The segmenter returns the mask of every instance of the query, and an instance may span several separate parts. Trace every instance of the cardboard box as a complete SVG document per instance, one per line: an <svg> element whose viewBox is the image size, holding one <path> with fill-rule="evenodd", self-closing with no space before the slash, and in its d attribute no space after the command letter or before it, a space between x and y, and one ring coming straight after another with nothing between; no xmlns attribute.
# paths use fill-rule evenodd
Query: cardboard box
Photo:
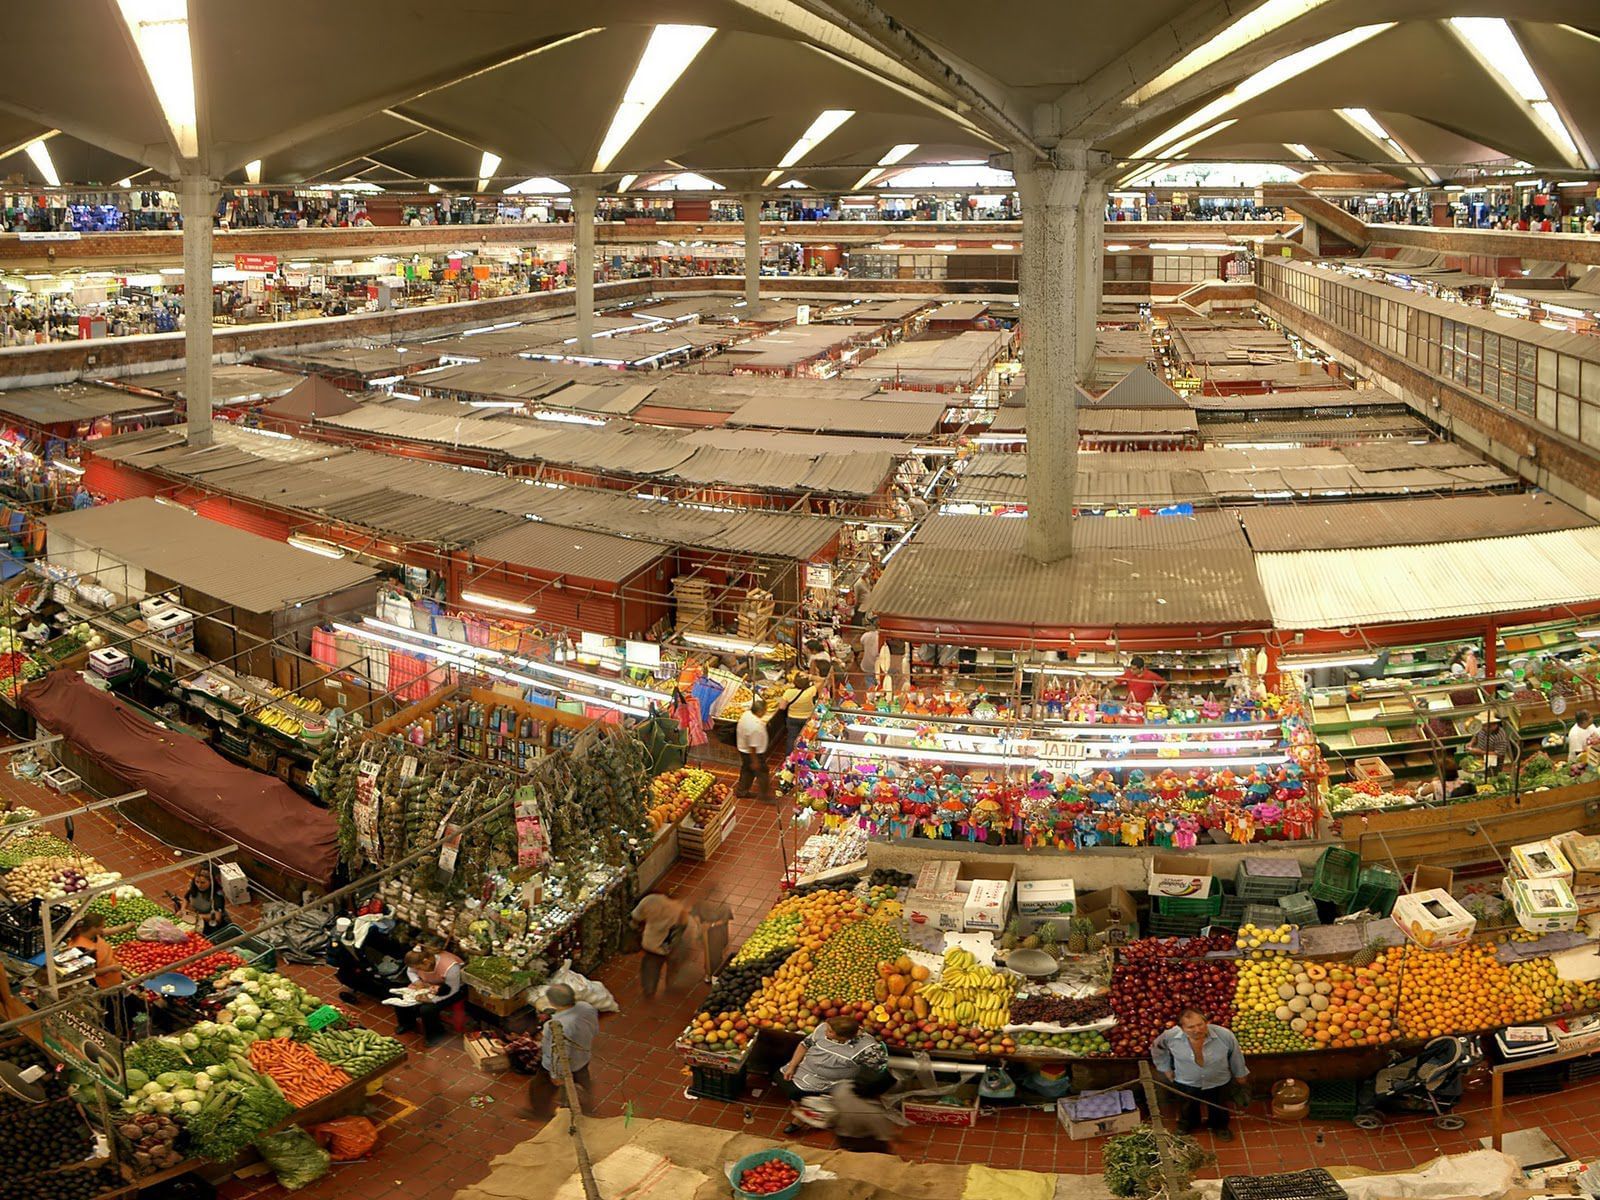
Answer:
<svg viewBox="0 0 1600 1200"><path fill-rule="evenodd" d="M1409 891L1415 893L1437 890L1451 892L1453 888L1454 873L1452 869L1428 865L1418 865L1412 875Z"/></svg>
<svg viewBox="0 0 1600 1200"><path fill-rule="evenodd" d="M1512 891L1512 903L1519 925L1531 932L1565 931L1575 929L1578 921L1578 905L1566 881L1558 878L1533 880L1521 879L1515 881Z"/></svg>
<svg viewBox="0 0 1600 1200"><path fill-rule="evenodd" d="M1570 885L1572 881L1573 868L1561 851L1551 841L1539 841L1511 847L1511 863L1518 878L1528 880L1562 879Z"/></svg>
<svg viewBox="0 0 1600 1200"><path fill-rule="evenodd" d="M1427 949L1443 949L1468 941L1475 929L1476 921L1449 893L1439 889L1408 894L1397 899L1392 915L1393 921L1413 942Z"/></svg>
<svg viewBox="0 0 1600 1200"><path fill-rule="evenodd" d="M963 931L1003 932L1010 912L1012 888L1005 880L973 880L968 884L963 916Z"/></svg>
<svg viewBox="0 0 1600 1200"><path fill-rule="evenodd" d="M1069 916L1074 914L1077 906L1074 881L1070 879L1044 879L1040 880L1022 880L1017 883L1016 900L1018 914L1030 916L1060 915Z"/></svg>
<svg viewBox="0 0 1600 1200"><path fill-rule="evenodd" d="M238 906L248 904L250 900L249 881L242 867L236 863L224 862L217 867L217 878L228 904Z"/></svg>
<svg viewBox="0 0 1600 1200"><path fill-rule="evenodd" d="M1128 1132L1143 1123L1143 1118L1137 1107L1133 1092L1125 1088L1098 1092L1084 1092L1076 1096L1064 1097L1057 1100L1058 1119L1071 1140L1084 1140Z"/></svg>
<svg viewBox="0 0 1600 1200"><path fill-rule="evenodd" d="M1192 855L1164 854L1157 853L1151 859L1148 881L1148 891L1152 897L1187 898L1204 898L1209 895L1213 880L1213 868L1209 858Z"/></svg>
<svg viewBox="0 0 1600 1200"><path fill-rule="evenodd" d="M509 1069L509 1061L504 1043L498 1039L482 1033L464 1035L464 1047L470 1060L482 1073L493 1074L501 1073Z"/></svg>
<svg viewBox="0 0 1600 1200"><path fill-rule="evenodd" d="M903 908L905 918L912 924L960 933L964 921L967 896L964 892L932 893L913 889L907 895Z"/></svg>
<svg viewBox="0 0 1600 1200"><path fill-rule="evenodd" d="M976 1085L967 1084L958 1088L952 1093L934 1100L904 1100L901 1107L903 1115L909 1123L927 1126L973 1127L977 1124L979 1112L979 1099Z"/></svg>
<svg viewBox="0 0 1600 1200"><path fill-rule="evenodd" d="M1600 837L1578 835L1565 840L1559 847L1572 869L1571 885L1575 893L1600 888Z"/></svg>
<svg viewBox="0 0 1600 1200"><path fill-rule="evenodd" d="M938 860L924 864L919 870L911 890L937 894L947 894L953 892L959 875L961 865L958 860Z"/></svg>
<svg viewBox="0 0 1600 1200"><path fill-rule="evenodd" d="M1114 928L1128 940L1137 939L1139 931L1137 915L1138 909L1132 895L1118 885L1088 893L1078 905L1078 915L1090 921L1097 934L1110 934Z"/></svg>

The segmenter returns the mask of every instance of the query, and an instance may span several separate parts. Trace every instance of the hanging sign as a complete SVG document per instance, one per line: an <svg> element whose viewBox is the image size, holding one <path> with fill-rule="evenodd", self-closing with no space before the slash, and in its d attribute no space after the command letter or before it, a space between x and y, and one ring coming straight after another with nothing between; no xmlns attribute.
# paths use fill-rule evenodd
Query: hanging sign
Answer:
<svg viewBox="0 0 1600 1200"><path fill-rule="evenodd" d="M380 764L374 760L359 764L352 814L359 849L368 860L375 860L379 843L378 816L381 805L381 794L377 786L377 778L380 772Z"/></svg>
<svg viewBox="0 0 1600 1200"><path fill-rule="evenodd" d="M250 273L267 274L276 273L278 266L278 259L276 255L258 254L246 254L242 253L234 255L234 264L237 271Z"/></svg>

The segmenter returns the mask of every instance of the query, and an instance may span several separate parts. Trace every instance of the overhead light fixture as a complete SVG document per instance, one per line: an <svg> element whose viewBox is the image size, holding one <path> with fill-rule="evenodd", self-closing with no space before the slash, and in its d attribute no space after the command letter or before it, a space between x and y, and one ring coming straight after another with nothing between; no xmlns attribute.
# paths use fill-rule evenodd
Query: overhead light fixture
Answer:
<svg viewBox="0 0 1600 1200"><path fill-rule="evenodd" d="M262 159L255 159L246 164L244 168L247 182L254 185L261 183L262 167Z"/></svg>
<svg viewBox="0 0 1600 1200"><path fill-rule="evenodd" d="M54 187L60 186L60 179L47 145L43 139L35 139L27 144L25 152L48 185Z"/></svg>
<svg viewBox="0 0 1600 1200"><path fill-rule="evenodd" d="M1171 144L1197 130L1208 126L1248 101L1279 86L1394 27L1395 22L1383 22L1358 27L1325 40L1305 49L1277 60L1244 80L1134 151L1129 157L1134 160L1160 157Z"/></svg>
<svg viewBox="0 0 1600 1200"><path fill-rule="evenodd" d="M85 472L81 466L61 460L51 460L48 465L74 476L82 476Z"/></svg>
<svg viewBox="0 0 1600 1200"><path fill-rule="evenodd" d="M502 160L500 156L489 151L483 151L478 174L477 189L480 192L484 191L490 180L494 175Z"/></svg>
<svg viewBox="0 0 1600 1200"><path fill-rule="evenodd" d="M1124 103L1130 106L1138 106L1293 21L1322 7L1329 0L1267 0L1267 2L1221 31L1188 53L1146 85L1130 95Z"/></svg>
<svg viewBox="0 0 1600 1200"><path fill-rule="evenodd" d="M595 173L605 171L715 33L714 28L694 25L658 25L654 29L599 148L592 168Z"/></svg>
<svg viewBox="0 0 1600 1200"><path fill-rule="evenodd" d="M187 0L118 0L119 9L132 37L181 157L195 160L199 153L194 76L189 37Z"/></svg>
<svg viewBox="0 0 1600 1200"><path fill-rule="evenodd" d="M546 195L570 193L570 187L550 177L532 177L505 189L505 194L511 195L522 194Z"/></svg>
<svg viewBox="0 0 1600 1200"><path fill-rule="evenodd" d="M131 177L125 177L117 182L117 187L122 188L132 188L132 181Z"/></svg>
<svg viewBox="0 0 1600 1200"><path fill-rule="evenodd" d="M1308 146L1300 143L1283 143L1285 147L1298 157L1307 161L1316 161L1316 155L1312 152Z"/></svg>
<svg viewBox="0 0 1600 1200"><path fill-rule="evenodd" d="M287 539L287 544L308 552L331 559L343 559L346 555L344 548L328 540L296 534L292 534Z"/></svg>
<svg viewBox="0 0 1600 1200"><path fill-rule="evenodd" d="M681 634L683 642L728 653L749 654L759 657L772 657L778 649L772 644L730 636L690 631Z"/></svg>
<svg viewBox="0 0 1600 1200"><path fill-rule="evenodd" d="M1181 140L1168 148L1165 153L1173 156L1218 133L1237 123L1237 118L1227 118Z"/></svg>
<svg viewBox="0 0 1600 1200"><path fill-rule="evenodd" d="M461 594L461 598L464 602L532 616L537 611L535 607L518 601L507 600L470 589L464 589Z"/></svg>
<svg viewBox="0 0 1600 1200"><path fill-rule="evenodd" d="M638 179L638 174L625 174L619 181L616 189L618 193L626 192Z"/></svg>
<svg viewBox="0 0 1600 1200"><path fill-rule="evenodd" d="M1359 653L1299 659L1280 659L1278 663L1279 669L1308 670L1322 668L1371 666L1377 662L1378 655L1374 653Z"/></svg>
<svg viewBox="0 0 1600 1200"><path fill-rule="evenodd" d="M896 144L878 160L876 167L867 171L853 186L852 190L863 188L884 168L891 166L901 161L911 153L916 150L919 144L915 143Z"/></svg>
<svg viewBox="0 0 1600 1200"><path fill-rule="evenodd" d="M170 508L180 510L192 516L198 516L196 510L173 499L163 496L158 496L154 498L157 504Z"/></svg>
<svg viewBox="0 0 1600 1200"><path fill-rule="evenodd" d="M1561 152L1570 167L1597 166L1596 161L1581 152L1569 128L1556 108L1508 22L1498 17L1466 18L1450 18L1450 26L1488 73L1530 110Z"/></svg>
<svg viewBox="0 0 1600 1200"><path fill-rule="evenodd" d="M779 161L776 168L765 177L763 186L769 186L781 176L783 172L801 159L854 115L854 110L828 109L822 111L801 136L789 149Z"/></svg>
<svg viewBox="0 0 1600 1200"><path fill-rule="evenodd" d="M1014 243L996 242L991 244L991 249L998 251L1011 251L1015 249Z"/></svg>
<svg viewBox="0 0 1600 1200"><path fill-rule="evenodd" d="M1401 145L1386 127L1365 107L1339 108L1337 113L1379 143L1390 156L1399 162L1410 162L1416 157L1409 149ZM1418 168L1431 183L1441 183L1440 177L1428 168Z"/></svg>
<svg viewBox="0 0 1600 1200"><path fill-rule="evenodd" d="M430 194L438 194L442 192L442 189L437 185L430 182L427 186L427 192Z"/></svg>

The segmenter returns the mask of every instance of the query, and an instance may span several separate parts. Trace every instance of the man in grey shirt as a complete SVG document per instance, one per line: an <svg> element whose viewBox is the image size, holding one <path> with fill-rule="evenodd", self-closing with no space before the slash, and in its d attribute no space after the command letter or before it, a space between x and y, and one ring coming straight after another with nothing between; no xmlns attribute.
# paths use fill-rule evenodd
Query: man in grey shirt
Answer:
<svg viewBox="0 0 1600 1200"><path fill-rule="evenodd" d="M1232 1141L1228 1093L1231 1084L1244 1084L1249 1074L1236 1038L1229 1029L1209 1023L1204 1013L1189 1007L1179 1015L1178 1024L1159 1035L1152 1044L1151 1057L1156 1070L1186 1096L1178 1126L1179 1133L1190 1133L1205 1121L1218 1141Z"/></svg>
<svg viewBox="0 0 1600 1200"><path fill-rule="evenodd" d="M554 1115L555 1108L566 1101L565 1081L568 1068L579 1097L580 1111L588 1113L593 1109L593 1095L589 1069L593 1044L599 1030L599 1013L591 1004L577 1001L573 990L568 985L557 983L546 989L546 1000L553 1009L542 1034L540 1069L530 1082L529 1103L536 1119L547 1120ZM562 1032L565 1068L556 1052L554 1029L557 1025Z"/></svg>

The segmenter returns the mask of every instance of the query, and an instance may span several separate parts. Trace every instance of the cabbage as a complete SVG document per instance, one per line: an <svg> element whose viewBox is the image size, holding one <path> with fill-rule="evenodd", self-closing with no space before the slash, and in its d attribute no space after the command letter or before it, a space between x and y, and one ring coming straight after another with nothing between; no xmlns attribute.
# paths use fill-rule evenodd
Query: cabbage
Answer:
<svg viewBox="0 0 1600 1200"><path fill-rule="evenodd" d="M198 1100L181 1103L180 1110L187 1115L194 1115L201 1112L203 1106Z"/></svg>
<svg viewBox="0 0 1600 1200"><path fill-rule="evenodd" d="M149 1097L158 1094L163 1090L162 1086L159 1082L151 1081L142 1086L140 1091L143 1096Z"/></svg>
<svg viewBox="0 0 1600 1200"><path fill-rule="evenodd" d="M198 1091L192 1088L180 1088L172 1093L176 1101L181 1104L184 1104L195 1101L200 1097Z"/></svg>
<svg viewBox="0 0 1600 1200"><path fill-rule="evenodd" d="M162 1092L151 1097L151 1106L157 1113L170 1114L176 1103L173 1095L168 1092Z"/></svg>
<svg viewBox="0 0 1600 1200"><path fill-rule="evenodd" d="M247 1030L255 1028L257 1021L255 1016L247 1014L236 1017L235 1023L239 1028Z"/></svg>
<svg viewBox="0 0 1600 1200"><path fill-rule="evenodd" d="M124 1080L130 1091L137 1091L141 1089L150 1081L148 1076L144 1071L133 1068L125 1070Z"/></svg>
<svg viewBox="0 0 1600 1200"><path fill-rule="evenodd" d="M203 1096L212 1086L212 1078L207 1074L204 1073L197 1075L194 1081L194 1090L199 1094Z"/></svg>
<svg viewBox="0 0 1600 1200"><path fill-rule="evenodd" d="M182 1035L180 1039L180 1043L185 1050L193 1050L198 1049L201 1044L201 1039L195 1032L191 1031Z"/></svg>
<svg viewBox="0 0 1600 1200"><path fill-rule="evenodd" d="M161 1089L168 1089L178 1085L180 1076L177 1072L170 1071L163 1072L156 1076L155 1082L161 1085Z"/></svg>
<svg viewBox="0 0 1600 1200"><path fill-rule="evenodd" d="M214 1065L206 1068L206 1075L212 1080L223 1080L229 1077L229 1071L226 1066L218 1065Z"/></svg>

